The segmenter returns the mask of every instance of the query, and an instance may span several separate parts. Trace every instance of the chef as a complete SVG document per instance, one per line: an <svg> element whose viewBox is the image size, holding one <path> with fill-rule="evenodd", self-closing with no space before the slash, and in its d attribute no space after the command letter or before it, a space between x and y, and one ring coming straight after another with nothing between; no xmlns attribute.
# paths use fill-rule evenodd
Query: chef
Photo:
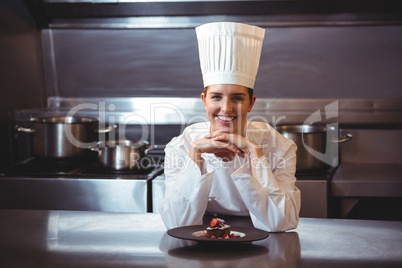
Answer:
<svg viewBox="0 0 402 268"><path fill-rule="evenodd" d="M165 197L160 206L159 212L168 229L181 226L202 224L203 214L220 215L250 216L255 227L268 231L283 231L296 228L299 220L300 200L300 192L295 185L296 157L296 146L293 141L285 138L268 124L261 122L249 122L246 115L251 111L256 99L253 90L258 69L265 30L255 26L237 23L222 22L205 24L196 28L200 62L203 77L204 87L201 99L205 107L209 122L198 123L188 126L181 135L172 139L167 145L165 151Z"/></svg>

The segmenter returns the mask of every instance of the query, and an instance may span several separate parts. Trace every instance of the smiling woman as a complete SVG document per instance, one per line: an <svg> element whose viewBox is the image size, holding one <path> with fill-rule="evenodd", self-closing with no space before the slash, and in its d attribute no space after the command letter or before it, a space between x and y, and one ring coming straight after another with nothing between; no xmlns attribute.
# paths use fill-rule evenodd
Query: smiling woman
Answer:
<svg viewBox="0 0 402 268"><path fill-rule="evenodd" d="M300 200L300 191L295 187L296 147L294 142L285 138L267 124L247 121L247 114L252 110L256 97L253 92L265 30L254 26L236 23L210 23L196 28L199 45L200 60L204 84L204 91L201 96L209 122L195 124L187 127L181 135L172 139L165 149L165 174L166 194L159 211L167 228L189 225L201 225L204 214L250 216L255 227L269 231L283 231L296 228L299 220Z"/></svg>
<svg viewBox="0 0 402 268"><path fill-rule="evenodd" d="M250 112L254 104L256 98L253 94L250 98L249 93L244 86L223 84L224 85L212 85L207 88L201 96L204 105L207 113L208 118L211 123L211 132L219 131L223 133L234 133L244 135L244 131L247 120L247 113ZM208 90L210 94L207 94Z"/></svg>

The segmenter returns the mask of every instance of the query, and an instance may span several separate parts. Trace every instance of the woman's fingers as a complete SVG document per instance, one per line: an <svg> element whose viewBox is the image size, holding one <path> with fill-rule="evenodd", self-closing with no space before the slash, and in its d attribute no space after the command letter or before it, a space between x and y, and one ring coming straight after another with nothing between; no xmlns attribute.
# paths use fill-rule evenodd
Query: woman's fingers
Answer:
<svg viewBox="0 0 402 268"><path fill-rule="evenodd" d="M247 143L246 138L236 134L227 134L221 133L216 135L211 138L210 139L214 141L219 141L228 143L233 145L239 149L240 150L244 152L244 150L247 146Z"/></svg>
<svg viewBox="0 0 402 268"><path fill-rule="evenodd" d="M239 135L235 134L233 134L223 133L219 131L215 131L215 132L207 134L204 138L213 142L217 147L222 148L222 147L227 149L228 150L237 154L241 157L244 158L246 153L245 154L245 149L243 149L243 147L247 147L247 143L245 138Z"/></svg>
<svg viewBox="0 0 402 268"><path fill-rule="evenodd" d="M241 151L241 150L232 144L225 142L219 141L217 140L205 139L201 142L200 142L196 145L201 151L202 152L208 153L225 152L229 151L237 154L242 152Z"/></svg>
<svg viewBox="0 0 402 268"><path fill-rule="evenodd" d="M228 150L235 153L239 153L240 152L239 148L238 148L232 144L229 143L216 140L211 140L211 144L213 144L215 148L220 149Z"/></svg>
<svg viewBox="0 0 402 268"><path fill-rule="evenodd" d="M210 133L205 136L204 138L210 138L208 139L213 138L214 138L221 135L229 135L231 134L220 132L221 131L216 131L211 133Z"/></svg>

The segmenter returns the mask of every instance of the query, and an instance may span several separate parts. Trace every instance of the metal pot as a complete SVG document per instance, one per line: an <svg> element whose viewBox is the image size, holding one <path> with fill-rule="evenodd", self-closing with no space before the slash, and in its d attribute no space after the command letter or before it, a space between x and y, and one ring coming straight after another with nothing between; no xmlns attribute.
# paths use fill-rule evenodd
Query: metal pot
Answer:
<svg viewBox="0 0 402 268"><path fill-rule="evenodd" d="M99 123L96 118L88 117L75 117L53 116L49 117L31 118L30 120L32 123L31 128L25 128L16 126L17 131L32 134L32 140L33 154L35 157L54 158L73 158L89 157L93 156L93 152L87 148L92 145L96 145L99 133L106 133L112 131L115 127L108 127L104 129L99 129Z"/></svg>
<svg viewBox="0 0 402 268"><path fill-rule="evenodd" d="M148 145L150 144L146 141L140 141L140 142L129 140L118 140L116 141L110 141L98 142L98 145L93 147L88 147L93 151L99 152L98 153L100 163L105 166L111 168L115 170L122 170L138 168L144 167L141 161L143 157L147 155L148 151L157 147Z"/></svg>
<svg viewBox="0 0 402 268"><path fill-rule="evenodd" d="M342 137L338 138L338 129L330 125L328 127L319 125L315 126L309 125L283 125L276 128L282 135L294 141L298 148L296 154L297 159L296 168L299 171L307 171L327 169L330 166L338 162L338 143L342 143L352 139L352 135L348 134Z"/></svg>

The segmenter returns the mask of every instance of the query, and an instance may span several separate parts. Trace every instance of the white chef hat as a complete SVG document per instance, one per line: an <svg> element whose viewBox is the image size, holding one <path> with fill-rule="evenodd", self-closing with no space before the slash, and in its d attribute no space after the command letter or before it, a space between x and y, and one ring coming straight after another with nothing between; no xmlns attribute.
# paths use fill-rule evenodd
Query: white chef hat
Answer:
<svg viewBox="0 0 402 268"><path fill-rule="evenodd" d="M228 22L219 22L217 23L210 23L202 25L196 28L201 69L203 77L204 87L216 84L233 84L240 85L253 89L258 69L263 41L265 33L265 29L245 24Z"/></svg>

